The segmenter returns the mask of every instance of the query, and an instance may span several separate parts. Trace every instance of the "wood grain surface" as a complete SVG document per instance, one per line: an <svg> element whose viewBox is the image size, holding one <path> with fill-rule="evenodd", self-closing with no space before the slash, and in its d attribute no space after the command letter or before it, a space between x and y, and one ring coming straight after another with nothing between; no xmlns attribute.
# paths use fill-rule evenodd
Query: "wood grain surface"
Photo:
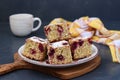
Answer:
<svg viewBox="0 0 120 80"><path fill-rule="evenodd" d="M92 60L88 62L75 66L66 68L52 68L39 66L28 63L22 60L20 56L19 57L18 53L15 53L14 56L14 62L12 63L4 64L0 65L0 75L2 75L15 70L22 69L30 69L39 71L45 73L50 74L61 79L69 79L77 77L87 73L93 70L100 65L101 60L100 56L98 56Z"/></svg>

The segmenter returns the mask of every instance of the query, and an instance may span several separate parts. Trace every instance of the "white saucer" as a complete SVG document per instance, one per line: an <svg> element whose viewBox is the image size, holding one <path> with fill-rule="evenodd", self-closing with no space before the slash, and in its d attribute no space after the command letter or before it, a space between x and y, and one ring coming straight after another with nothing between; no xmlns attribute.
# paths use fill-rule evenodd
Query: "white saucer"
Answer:
<svg viewBox="0 0 120 80"><path fill-rule="evenodd" d="M32 64L38 65L41 66L49 67L60 68L69 67L81 64L89 61L95 58L98 54L98 50L96 46L94 45L92 45L92 52L91 56L81 59L80 59L76 61L71 62L73 63L67 64L60 64L58 65L57 63L57 65L45 63L47 62L45 61L42 62L30 59L22 55L23 49L24 49L24 45L22 46L18 49L18 53L23 60Z"/></svg>

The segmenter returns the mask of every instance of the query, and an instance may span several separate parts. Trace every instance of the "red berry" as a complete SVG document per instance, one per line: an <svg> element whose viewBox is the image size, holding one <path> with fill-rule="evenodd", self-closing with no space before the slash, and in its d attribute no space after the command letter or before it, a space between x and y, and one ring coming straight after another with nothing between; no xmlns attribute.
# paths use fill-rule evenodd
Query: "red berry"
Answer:
<svg viewBox="0 0 120 80"><path fill-rule="evenodd" d="M50 51L48 55L50 56L54 56L53 55L55 52L53 48L50 48Z"/></svg>
<svg viewBox="0 0 120 80"><path fill-rule="evenodd" d="M59 27L57 29L61 36L62 31L63 33L63 29L60 25L56 25Z"/></svg>
<svg viewBox="0 0 120 80"><path fill-rule="evenodd" d="M78 43L77 42L73 42L71 46L72 51L74 51L77 47Z"/></svg>
<svg viewBox="0 0 120 80"><path fill-rule="evenodd" d="M84 42L85 41L80 40L78 41L80 42L78 42L81 47Z"/></svg>
<svg viewBox="0 0 120 80"><path fill-rule="evenodd" d="M45 51L44 50L44 48L42 44L40 42L38 47L41 52Z"/></svg>
<svg viewBox="0 0 120 80"><path fill-rule="evenodd" d="M92 40L90 39L88 39L88 41L91 45L92 44Z"/></svg>
<svg viewBox="0 0 120 80"><path fill-rule="evenodd" d="M59 60L64 60L64 57L62 55L58 55L57 58Z"/></svg>
<svg viewBox="0 0 120 80"><path fill-rule="evenodd" d="M49 60L46 60L46 63L49 64L50 64Z"/></svg>
<svg viewBox="0 0 120 80"><path fill-rule="evenodd" d="M37 52L33 49L31 49L31 54L35 54Z"/></svg>
<svg viewBox="0 0 120 80"><path fill-rule="evenodd" d="M69 43L63 43L63 45L67 45Z"/></svg>

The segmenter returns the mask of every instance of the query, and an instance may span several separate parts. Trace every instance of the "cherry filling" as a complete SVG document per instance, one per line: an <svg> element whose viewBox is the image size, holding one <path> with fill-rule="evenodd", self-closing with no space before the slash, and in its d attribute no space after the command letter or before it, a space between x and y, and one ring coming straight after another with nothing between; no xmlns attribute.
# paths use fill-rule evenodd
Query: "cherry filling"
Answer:
<svg viewBox="0 0 120 80"><path fill-rule="evenodd" d="M32 54L36 54L36 51L33 49L31 49L30 52Z"/></svg>
<svg viewBox="0 0 120 80"><path fill-rule="evenodd" d="M64 61L64 57L62 55L58 55L57 58L57 59L62 61L63 59Z"/></svg>
<svg viewBox="0 0 120 80"><path fill-rule="evenodd" d="M46 27L45 30L45 32L48 36L48 32L50 32L51 31L50 27Z"/></svg>
<svg viewBox="0 0 120 80"><path fill-rule="evenodd" d="M63 33L63 28L59 25L56 26L58 26L57 30L59 33L61 37L62 31Z"/></svg>
<svg viewBox="0 0 120 80"><path fill-rule="evenodd" d="M46 63L49 64L50 64L49 60L46 60Z"/></svg>
<svg viewBox="0 0 120 80"><path fill-rule="evenodd" d="M51 56L53 56L55 52L53 48L50 48L50 51L48 55Z"/></svg>
<svg viewBox="0 0 120 80"><path fill-rule="evenodd" d="M33 39L39 40L39 41L43 42L45 41L39 38L35 37Z"/></svg>
<svg viewBox="0 0 120 80"><path fill-rule="evenodd" d="M78 43L77 42L73 42L71 46L72 53L73 51L74 53L74 51L77 47Z"/></svg>
<svg viewBox="0 0 120 80"><path fill-rule="evenodd" d="M67 45L69 43L63 43L63 45Z"/></svg>
<svg viewBox="0 0 120 80"><path fill-rule="evenodd" d="M92 40L90 39L88 39L88 41L91 45L92 44Z"/></svg>
<svg viewBox="0 0 120 80"><path fill-rule="evenodd" d="M84 42L85 41L80 40L78 41L80 42L78 42L81 47Z"/></svg>
<svg viewBox="0 0 120 80"><path fill-rule="evenodd" d="M42 44L40 42L38 47L41 52L45 51L44 50L44 48Z"/></svg>
<svg viewBox="0 0 120 80"><path fill-rule="evenodd" d="M74 50L76 49L78 45L81 46L83 46L81 45L85 42L81 40L77 41L79 42L73 42L71 46L72 53L74 54Z"/></svg>

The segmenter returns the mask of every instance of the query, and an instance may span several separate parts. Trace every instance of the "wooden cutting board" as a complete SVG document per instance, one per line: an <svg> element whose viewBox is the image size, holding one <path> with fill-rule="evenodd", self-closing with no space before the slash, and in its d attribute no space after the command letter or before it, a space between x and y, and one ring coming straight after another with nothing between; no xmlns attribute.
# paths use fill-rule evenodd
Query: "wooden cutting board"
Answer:
<svg viewBox="0 0 120 80"><path fill-rule="evenodd" d="M77 77L87 73L93 70L97 67L98 67L101 61L101 60L100 56L98 56L92 60L83 64L82 64L75 66L67 68L51 68L39 66L28 63L22 60L20 56L19 57L18 53L15 53L14 56L14 62L12 63L0 65L0 75L2 75L15 70L22 69L30 69L35 70L49 74L50 74L61 79L69 79Z"/></svg>

